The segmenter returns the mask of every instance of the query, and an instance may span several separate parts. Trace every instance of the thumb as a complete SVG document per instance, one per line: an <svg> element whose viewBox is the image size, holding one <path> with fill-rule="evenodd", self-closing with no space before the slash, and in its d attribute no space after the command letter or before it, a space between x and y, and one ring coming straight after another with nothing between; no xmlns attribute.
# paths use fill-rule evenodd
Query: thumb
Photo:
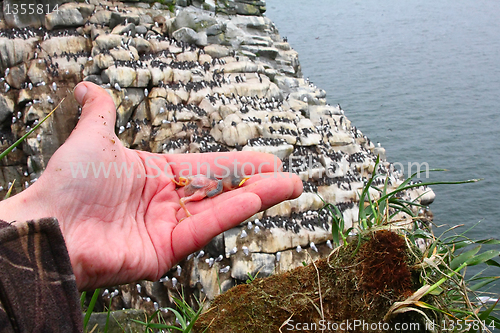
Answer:
<svg viewBox="0 0 500 333"><path fill-rule="evenodd" d="M114 129L116 117L116 107L111 96L102 88L90 82L81 82L75 87L74 92L75 99L77 100L82 107L82 112L78 123L75 129L82 130L90 130L92 127L94 130L105 129L114 133Z"/></svg>

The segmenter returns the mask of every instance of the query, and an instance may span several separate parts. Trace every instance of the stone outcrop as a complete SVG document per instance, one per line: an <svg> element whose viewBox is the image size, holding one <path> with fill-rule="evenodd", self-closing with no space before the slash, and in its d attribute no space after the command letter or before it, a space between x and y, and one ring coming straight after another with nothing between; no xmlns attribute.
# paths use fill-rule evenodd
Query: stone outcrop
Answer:
<svg viewBox="0 0 500 333"><path fill-rule="evenodd" d="M67 96L62 108L19 148L0 163L0 182L4 191L15 178L17 193L38 178L55 150L62 144L76 124L80 110L71 99L71 89L82 79L102 85L112 96L117 107L116 133L125 146L157 153L196 153L237 150L266 152L277 155L284 163L285 170L299 174L304 184L304 192L299 198L284 202L254 216L235 228L215 238L205 249L191 255L157 282L144 281L105 291L106 300L113 293L113 307L154 309L172 306L172 297L182 286L187 294L211 299L218 293L246 280L248 273L261 276L288 270L300 265L309 258L325 257L331 250L331 215L324 209L322 199L337 205L343 214L347 229L356 222L360 189L373 170L376 156L386 154L382 147L376 147L348 119L340 107L328 105L325 92L302 77L297 53L280 37L274 24L264 15L264 1L180 1L164 4L108 2L92 0L87 3L68 3L59 6L60 11L44 15L43 26L10 28L17 20L0 21L0 122L2 150L21 136ZM384 160L377 171L388 176L390 187L400 184L402 175ZM426 204L433 202L433 193L426 187L405 194L413 200L426 192L420 199Z"/></svg>

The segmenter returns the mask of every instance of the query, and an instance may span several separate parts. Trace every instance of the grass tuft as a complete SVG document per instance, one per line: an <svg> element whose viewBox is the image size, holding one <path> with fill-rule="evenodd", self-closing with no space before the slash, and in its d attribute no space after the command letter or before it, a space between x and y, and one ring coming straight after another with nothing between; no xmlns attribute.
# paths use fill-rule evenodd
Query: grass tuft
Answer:
<svg viewBox="0 0 500 333"><path fill-rule="evenodd" d="M359 220L357 226L347 229L341 211L333 204L324 202L332 217L332 239L336 246L328 258L319 260L313 264L263 279L249 279L245 285L238 285L214 300L209 311L202 314L195 327L213 332L227 331L236 332L271 332L289 329L293 323L309 323L309 326L293 327L306 331L318 331L318 326L322 319L335 324L357 319L369 323L387 323L393 333L397 324L418 325L398 332L438 332L446 330L457 332L488 332L495 327L500 327L500 322L492 315L497 303L487 305L480 301L484 288L498 281L499 276L482 276L483 272L467 279L464 271L470 266L487 266L499 267L500 241L492 239L476 240L469 239L466 235L470 229L455 235L459 227L451 227L438 237L434 236L429 221L419 215L419 209L426 208L418 203L418 198L411 201L402 199L404 192L415 187L444 184L476 183L479 179L449 182L410 183L419 173L413 174L394 189L389 189L387 177L381 188L374 186L378 162L377 158L371 177L360 192ZM410 223L400 220L401 214L408 214ZM386 332L385 328L369 328L373 332ZM372 197L370 188L379 194L378 198ZM441 168L432 171L446 171ZM484 250L492 246L497 248Z"/></svg>

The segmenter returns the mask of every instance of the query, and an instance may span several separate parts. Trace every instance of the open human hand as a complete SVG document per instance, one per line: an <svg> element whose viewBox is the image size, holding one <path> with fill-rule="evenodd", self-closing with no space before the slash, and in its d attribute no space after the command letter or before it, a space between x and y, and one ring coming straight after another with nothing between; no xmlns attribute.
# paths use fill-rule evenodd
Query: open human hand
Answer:
<svg viewBox="0 0 500 333"><path fill-rule="evenodd" d="M157 280L177 262L207 244L214 236L239 224L256 213L285 200L298 197L302 191L302 183L296 175L280 172L281 164L273 155L251 152L188 154L156 154L128 149L121 144L114 131L116 112L114 103L105 90L89 82L79 83L74 92L75 98L83 106L80 120L69 138L53 155L40 179L26 190L0 204L1 218L5 220L26 220L44 217L57 217L66 243L79 290L84 290L136 281L140 279ZM177 190L172 178L192 174L203 173L222 174L235 166L246 175L255 174L241 188L201 201L187 203L192 216L186 218L185 212L178 203L183 194L183 189Z"/></svg>

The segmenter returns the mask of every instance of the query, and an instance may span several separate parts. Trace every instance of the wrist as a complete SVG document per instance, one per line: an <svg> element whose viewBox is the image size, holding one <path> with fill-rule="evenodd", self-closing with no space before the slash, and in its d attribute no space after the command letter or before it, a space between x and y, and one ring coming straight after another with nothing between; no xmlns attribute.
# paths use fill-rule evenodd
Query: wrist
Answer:
<svg viewBox="0 0 500 333"><path fill-rule="evenodd" d="M49 217L57 217L50 211L50 205L45 203L47 196L39 193L36 183L27 189L5 200L0 201L0 219L8 222L15 221L25 221Z"/></svg>

